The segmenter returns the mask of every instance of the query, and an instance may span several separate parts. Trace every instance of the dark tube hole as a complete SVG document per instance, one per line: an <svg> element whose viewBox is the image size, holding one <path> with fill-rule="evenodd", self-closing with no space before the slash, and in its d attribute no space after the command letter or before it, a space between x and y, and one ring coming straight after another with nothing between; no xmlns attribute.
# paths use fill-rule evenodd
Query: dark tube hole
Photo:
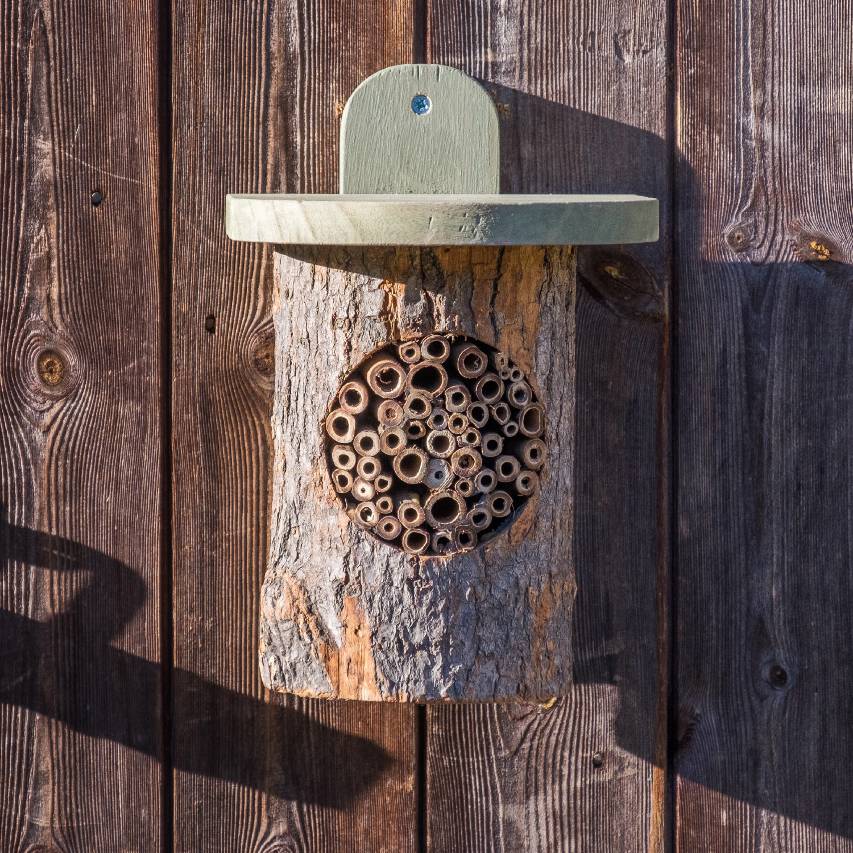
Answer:
<svg viewBox="0 0 853 853"><path fill-rule="evenodd" d="M419 472L421 468L421 459L417 454L411 453L409 454L405 454L401 459L399 465L401 472L407 476L416 476Z"/></svg>
<svg viewBox="0 0 853 853"><path fill-rule="evenodd" d="M497 397L499 394L499 386L497 382L493 380L488 380L482 384L482 393L485 398L490 399Z"/></svg>
<svg viewBox="0 0 853 853"><path fill-rule="evenodd" d="M396 368L391 367L387 367L379 370L376 375L376 382L382 390L388 392L396 388L400 380L400 375Z"/></svg>
<svg viewBox="0 0 853 853"><path fill-rule="evenodd" d="M450 440L448 436L442 435L435 435L432 440L432 446L434 451L438 453L445 453L450 447Z"/></svg>
<svg viewBox="0 0 853 853"><path fill-rule="evenodd" d="M432 394L436 392L441 386L443 377L442 373L437 367L430 365L425 365L412 372L411 377L411 384L414 389L425 391Z"/></svg>
<svg viewBox="0 0 853 853"><path fill-rule="evenodd" d="M361 393L356 388L350 388L345 393L345 402L350 406L354 407L360 404L362 399Z"/></svg>
<svg viewBox="0 0 853 853"><path fill-rule="evenodd" d="M487 515L481 511L477 511L472 516L472 522L477 526L481 526L487 524Z"/></svg>
<svg viewBox="0 0 853 853"><path fill-rule="evenodd" d="M482 358L475 352L467 352L463 358L463 367L469 372L476 372L481 369L483 365Z"/></svg>
<svg viewBox="0 0 853 853"><path fill-rule="evenodd" d="M407 543L410 548L414 550L419 550L425 546L427 542L427 539L425 534L419 531L414 531L410 530L407 535Z"/></svg>
<svg viewBox="0 0 853 853"><path fill-rule="evenodd" d="M436 521L440 523L448 523L453 521L458 517L459 509L457 502L453 498L447 497L441 497L432 504L432 514Z"/></svg>

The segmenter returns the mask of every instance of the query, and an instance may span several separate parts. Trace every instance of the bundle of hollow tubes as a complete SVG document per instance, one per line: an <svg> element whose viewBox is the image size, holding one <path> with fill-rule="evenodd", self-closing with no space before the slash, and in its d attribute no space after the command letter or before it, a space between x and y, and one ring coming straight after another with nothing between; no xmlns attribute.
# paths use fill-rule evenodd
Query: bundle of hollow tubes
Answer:
<svg viewBox="0 0 853 853"><path fill-rule="evenodd" d="M436 334L387 346L370 357L347 377L325 422L332 483L353 521L379 538L413 555L447 555L471 549L503 529L537 489L546 454L544 441L545 415L522 371L504 354L484 344L457 337Z"/></svg>

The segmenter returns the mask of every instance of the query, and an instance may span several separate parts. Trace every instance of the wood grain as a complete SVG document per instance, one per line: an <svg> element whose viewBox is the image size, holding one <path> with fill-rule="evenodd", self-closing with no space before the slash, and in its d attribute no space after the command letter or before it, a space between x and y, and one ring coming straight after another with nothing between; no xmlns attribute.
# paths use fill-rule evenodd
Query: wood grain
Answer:
<svg viewBox="0 0 853 853"><path fill-rule="evenodd" d="M182 851L301 850L411 850L414 846L414 718L410 710L292 700L267 700L260 682L257 659L260 588L268 555L270 432L273 362L269 251L228 241L222 225L226 192L335 191L339 113L350 93L365 75L411 58L411 20L409 3L366 4L320 0L274 4L194 3L178 0L173 4L174 202L174 438L175 764L175 848Z"/></svg>
<svg viewBox="0 0 853 853"><path fill-rule="evenodd" d="M666 595L666 390L666 330L669 247L667 239L653 246L579 251L577 391L578 395L576 565L578 588L574 626L575 683L572 695L550 707L442 707L428 710L427 753L428 841L430 850L659 850L663 844L664 768L666 757L666 622L658 614ZM661 232L667 234L668 150L665 143L667 31L666 4L660 0L562 3L546 1L462 4L433 0L427 6L427 60L455 65L487 82L497 102L502 126L503 192L632 192L662 199Z"/></svg>
<svg viewBox="0 0 853 853"><path fill-rule="evenodd" d="M853 714L850 618L853 496L853 396L853 267L853 156L850 149L853 5L784 1L747 4L679 4L678 146L684 157L678 168L679 251L677 641L677 842L679 849L829 851L853 849L850 718Z"/></svg>
<svg viewBox="0 0 853 853"><path fill-rule="evenodd" d="M0 838L0 850L87 851L158 850L161 842L160 547L160 328L155 3L110 6L88 0L67 4L20 0L4 3L0 19L0 353Z"/></svg>
<svg viewBox="0 0 853 853"><path fill-rule="evenodd" d="M547 698L562 691L571 674L571 621L575 587L571 558L575 422L574 333L575 256L569 247L475 247L355 249L305 247L298 257L276 257L276 384L273 417L275 450L270 561L262 595L261 668L268 687L303 695L397 701ZM469 336L506 354L523 372L542 403L546 425L547 463L540 473L540 487L506 532L466 553L430 559L414 558L351 523L332 485L327 468L322 420L347 374L380 346L435 333Z"/></svg>

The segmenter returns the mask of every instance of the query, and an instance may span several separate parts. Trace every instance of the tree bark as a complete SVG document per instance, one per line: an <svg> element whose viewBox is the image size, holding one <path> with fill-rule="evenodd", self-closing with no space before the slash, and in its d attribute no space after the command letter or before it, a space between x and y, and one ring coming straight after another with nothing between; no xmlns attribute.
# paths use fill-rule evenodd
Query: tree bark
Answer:
<svg viewBox="0 0 853 853"><path fill-rule="evenodd" d="M328 249L312 247L276 257L276 378L273 426L275 445L270 563L263 589L260 658L263 680L270 689L307 696L397 701L543 699L565 693L571 682L571 615L575 589L572 550L575 397L574 252L566 247ZM475 550L449 557L417 558L380 542L350 521L332 485L324 453L323 419L344 377L369 354L386 343L435 332L466 334L504 351L525 372L546 412L548 456L539 494L531 498L508 529Z"/></svg>

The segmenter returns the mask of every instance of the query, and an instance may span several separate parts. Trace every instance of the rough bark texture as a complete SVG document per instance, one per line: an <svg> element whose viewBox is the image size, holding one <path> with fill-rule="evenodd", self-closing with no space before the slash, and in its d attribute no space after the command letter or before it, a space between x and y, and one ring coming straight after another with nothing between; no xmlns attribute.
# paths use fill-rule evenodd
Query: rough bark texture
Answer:
<svg viewBox="0 0 853 853"><path fill-rule="evenodd" d="M277 260L276 345L276 386L273 422L275 446L270 566L262 594L261 671L270 689L314 696L390 700L545 698L566 692L571 680L571 614L575 585L571 556L574 442L574 259L571 249L519 249L355 250L300 251L300 259L280 255ZM531 499L509 530L472 552L451 558L417 559L379 542L349 521L332 487L323 455L322 420L346 373L380 345L433 331L467 334L505 351L526 373L546 409L549 453L539 498Z"/></svg>

